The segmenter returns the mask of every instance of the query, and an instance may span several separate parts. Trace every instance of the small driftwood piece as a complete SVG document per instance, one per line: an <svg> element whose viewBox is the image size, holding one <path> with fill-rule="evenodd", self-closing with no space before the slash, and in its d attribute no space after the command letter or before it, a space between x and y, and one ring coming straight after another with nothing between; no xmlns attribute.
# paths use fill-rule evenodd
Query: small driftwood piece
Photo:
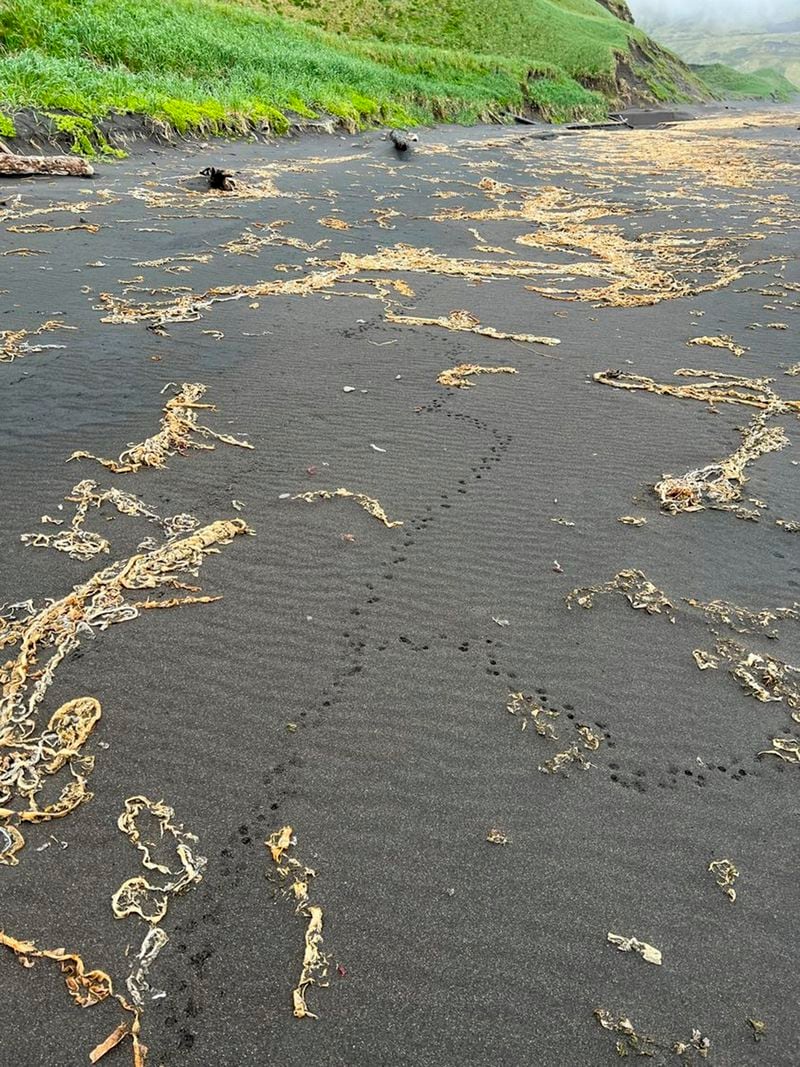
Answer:
<svg viewBox="0 0 800 1067"><path fill-rule="evenodd" d="M15 176L23 177L40 175L49 176L66 176L89 177L94 175L94 170L90 164L83 159L72 156L21 156L0 151L0 177Z"/></svg>
<svg viewBox="0 0 800 1067"><path fill-rule="evenodd" d="M209 188L221 191L234 191L236 183L231 174L224 170L210 166L201 170L200 174L208 179Z"/></svg>

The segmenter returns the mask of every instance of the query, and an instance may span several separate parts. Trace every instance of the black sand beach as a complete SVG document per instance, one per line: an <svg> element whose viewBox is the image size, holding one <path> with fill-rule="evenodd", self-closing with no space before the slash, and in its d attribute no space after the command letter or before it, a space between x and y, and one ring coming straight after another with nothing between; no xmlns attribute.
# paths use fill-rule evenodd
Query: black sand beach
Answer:
<svg viewBox="0 0 800 1067"><path fill-rule="evenodd" d="M774 414L792 444L749 462L739 502L754 518L715 508L666 514L651 485L734 454L755 408L608 387L591 376L608 368L680 386L680 367L767 379L782 400L800 400L797 341L800 300L797 114L717 112L664 130L592 131L545 140L522 129L432 130L399 161L379 134L147 150L86 179L0 183L0 330L29 332L19 343L64 345L0 361L0 604L60 597L161 530L148 520L92 507L84 526L110 541L110 552L84 561L19 541L23 533L61 531L40 516L72 517L64 498L82 478L134 494L163 516L246 520L256 536L238 536L181 579L222 600L157 610L90 633L60 663L38 713L39 730L62 702L93 695L103 711L83 751L96 757L88 800L63 818L24 826L25 845L0 872L0 928L10 937L72 952L109 973L121 993L148 925L135 915L115 919L110 898L124 880L147 872L116 823L128 796L165 800L208 861L201 881L171 898L162 926L170 939L153 965L141 1023L149 1067L279 1064L610 1065L626 1035L602 1029L595 1008L655 1039L654 1064L798 1065L800 982L796 942L798 765L758 753L800 733L790 698L758 702L723 662L701 672L691 653L728 639L789 664L800 664L800 620L715 628L686 598L772 610L800 600L800 538L783 523L800 522L797 410ZM25 968L1 949L2 1064L53 1067L80 1065L125 1016L113 1000L83 1010L71 1001L54 961ZM207 386L200 423L253 444L171 455L165 468L116 474L88 458L65 462L76 449L111 458L157 432L164 404L183 382ZM310 895L323 910L329 985L307 990L311 1019L291 1016L308 918L275 889L266 837L290 824L298 858L316 872ZM669 597L674 615L636 610L618 592L598 596L591 610L564 604L571 589L604 583L633 567ZM463 308L495 331L559 338L557 346L387 320L389 313L434 319ZM343 488L367 494L404 525L388 528L350 499L294 501L288 495ZM505 710L514 691L557 713L553 741ZM464 362L519 372L477 375L471 388L442 387L436 376ZM212 162L236 172L233 196L208 194L196 172ZM608 932L639 938L664 953L661 967L607 944ZM446 257L435 262L402 249L387 271L349 260L402 244ZM307 296L262 289L323 271L339 273ZM732 904L707 867L725 857L740 871ZM547 774L537 768L572 745L590 765ZM745 354L686 341L728 335ZM131 1063L127 1039L100 1062ZM32 334L50 319L75 328ZM512 264L503 276L474 265ZM601 742L587 749L578 726ZM759 1042L748 1018L767 1025Z"/></svg>

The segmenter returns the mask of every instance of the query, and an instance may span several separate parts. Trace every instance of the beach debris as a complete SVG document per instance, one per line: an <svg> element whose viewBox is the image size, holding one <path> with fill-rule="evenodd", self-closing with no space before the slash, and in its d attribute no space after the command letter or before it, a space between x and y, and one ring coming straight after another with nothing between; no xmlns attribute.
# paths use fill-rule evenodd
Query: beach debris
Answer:
<svg viewBox="0 0 800 1067"><path fill-rule="evenodd" d="M54 322L49 322L44 324L31 334L23 329L15 331L0 331L0 363L11 363L17 358L30 354L38 353L46 350L63 349L67 346L59 344L32 344L25 339L30 336L34 336L56 327ZM58 328L75 329L59 323Z"/></svg>
<svg viewBox="0 0 800 1067"><path fill-rule="evenodd" d="M711 654L707 651L702 649L693 649L692 655L697 665L700 670L717 669L719 665L718 660Z"/></svg>
<svg viewBox="0 0 800 1067"><path fill-rule="evenodd" d="M795 603L792 607L781 607L756 611L725 601L717 599L707 602L700 601L695 598L686 598L685 602L701 611L715 634L719 633L714 627L724 625L740 634L755 632L761 633L770 638L777 638L779 632L771 626L776 621L789 619L800 620L800 604Z"/></svg>
<svg viewBox="0 0 800 1067"><path fill-rule="evenodd" d="M766 1024L764 1021L748 1017L746 1021L751 1028L753 1033L753 1037L756 1042L760 1042L766 1032L767 1028Z"/></svg>
<svg viewBox="0 0 800 1067"><path fill-rule="evenodd" d="M774 756L785 762L800 765L800 740L795 737L784 738L778 737L771 740L772 748L758 752L757 757L768 756Z"/></svg>
<svg viewBox="0 0 800 1067"><path fill-rule="evenodd" d="M396 314L388 308L385 313L385 320L399 325L426 326L437 326L453 331L462 331L497 339L511 340L522 343L533 343L548 346L556 346L560 344L560 338L501 332L491 327L482 327L477 317L469 311L461 309L451 311L448 316L437 317L420 317Z"/></svg>
<svg viewBox="0 0 800 1067"><path fill-rule="evenodd" d="M702 336L693 338L686 342L688 346L705 346L726 349L732 352L735 356L740 357L750 350L739 345L729 335L721 335L719 336Z"/></svg>
<svg viewBox="0 0 800 1067"><path fill-rule="evenodd" d="M475 383L469 379L477 374L498 374L502 373L517 374L517 370L511 367L491 366L484 366L468 363L462 363L440 373L437 377L437 383L445 387L466 388L472 387Z"/></svg>
<svg viewBox="0 0 800 1067"><path fill-rule="evenodd" d="M21 534L20 541L31 547L47 547L66 553L73 559L85 561L110 550L110 542L100 534L82 528L90 507L99 508L106 503L112 504L119 513L131 516L142 516L160 527L166 539L170 540L194 530L200 524L194 517L186 513L163 518L136 496L114 488L98 491L97 483L88 479L76 484L64 499L77 505L68 528L52 533L38 532ZM63 522L42 515L42 522Z"/></svg>
<svg viewBox="0 0 800 1067"><path fill-rule="evenodd" d="M92 697L79 697L62 704L52 715L46 728L36 737L33 723L17 737L6 729L0 739L0 748L4 752L0 766L0 821L0 863L11 867L19 863L16 854L24 845L24 837L17 824L33 824L64 817L82 803L92 799L93 794L86 789L88 777L94 768L94 757L81 755L81 750L101 716L100 703ZM70 776L55 799L40 807L37 798L47 778L56 776L64 768ZM20 808L9 807L15 799L22 799L24 807ZM35 697L38 686L46 683L46 671L42 683L38 679L31 700ZM7 727L7 714L0 716L0 724ZM0 646L6 642L0 629ZM5 713L5 697L0 705ZM0 679L6 671L1 668Z"/></svg>
<svg viewBox="0 0 800 1067"><path fill-rule="evenodd" d="M134 962L134 967L126 980L126 984L131 1001L141 1010L144 1006L144 998L149 993L152 999L158 998L164 994L160 991L153 991L148 981L150 968L161 951L169 941L169 937L161 927L156 925L151 927L146 933Z"/></svg>
<svg viewBox="0 0 800 1067"><path fill-rule="evenodd" d="M722 889L731 902L735 902L737 894L734 885L735 881L739 876L739 871L729 859L721 859L712 861L709 865L708 869L715 877L717 886Z"/></svg>
<svg viewBox="0 0 800 1067"><path fill-rule="evenodd" d="M52 176L71 176L90 177L94 175L94 168L85 160L75 156L22 156L0 151L0 176L9 177Z"/></svg>
<svg viewBox="0 0 800 1067"><path fill-rule="evenodd" d="M630 1019L625 1016L615 1016L603 1008L595 1008L593 1014L603 1029L623 1035L616 1042L616 1050L618 1055L622 1057L626 1056L631 1052L643 1056L654 1056L661 1046L651 1037L637 1033Z"/></svg>
<svg viewBox="0 0 800 1067"><path fill-rule="evenodd" d="M216 446L191 439L193 434L248 449L254 448L250 443L226 434L220 434L197 422L197 410L216 411L215 405L200 402L208 387L200 383L183 383L176 394L165 403L160 431L143 442L129 445L116 460L102 458L85 451L74 451L68 459L93 459L116 474L133 473L145 467L163 469L167 464L167 459L177 452L184 454L188 449L211 450Z"/></svg>
<svg viewBox="0 0 800 1067"><path fill-rule="evenodd" d="M603 738L599 735L593 732L591 728L587 725L576 725L577 732L583 740L584 747L592 751L596 751L602 742Z"/></svg>
<svg viewBox="0 0 800 1067"><path fill-rule="evenodd" d="M633 951L639 953L646 962L656 965L662 965L662 954L660 950L645 942L641 941L634 937L627 937L609 932L607 935L607 941L615 946L619 951L628 952Z"/></svg>
<svg viewBox="0 0 800 1067"><path fill-rule="evenodd" d="M410 144L418 142L419 138L417 134L406 130L393 129L388 133L388 137L397 153L404 153L409 149Z"/></svg>
<svg viewBox="0 0 800 1067"><path fill-rule="evenodd" d="M560 517L551 517L550 521L557 524L567 527L575 527L576 523L564 517L558 516Z"/></svg>
<svg viewBox="0 0 800 1067"><path fill-rule="evenodd" d="M510 841L509 836L503 831L497 828L493 828L488 831L486 838L487 842L498 845L507 845Z"/></svg>
<svg viewBox="0 0 800 1067"><path fill-rule="evenodd" d="M343 219L333 216L326 217L322 217L317 220L320 225L333 230L345 231L350 229L350 224Z"/></svg>
<svg viewBox="0 0 800 1067"><path fill-rule="evenodd" d="M231 192L236 188L236 183L232 175L226 171L209 165L200 171L201 176L207 177L209 189Z"/></svg>
<svg viewBox="0 0 800 1067"><path fill-rule="evenodd" d="M766 423L772 413L758 412L742 431L742 444L725 459L688 472L681 476L665 476L653 486L663 508L671 514L700 511L708 508L731 511L740 518L757 519L757 514L736 504L742 498L742 487L748 479L745 473L748 464L768 453L781 450L790 442L781 426L767 427Z"/></svg>
<svg viewBox="0 0 800 1067"><path fill-rule="evenodd" d="M387 450L373 443L370 443L370 448L374 451L380 453L386 453Z"/></svg>
<svg viewBox="0 0 800 1067"><path fill-rule="evenodd" d="M170 898L202 880L202 872L207 863L206 857L194 855L192 848L198 839L195 835L184 830L182 825L174 823L175 811L162 801L152 801L144 795L126 798L124 810L118 819L118 827L143 855L142 863L145 868L165 876L164 884L154 885L144 876L135 876L124 881L112 896L112 908L116 919L135 913L151 924L159 923L166 914ZM179 864L168 865L154 860L153 855L166 834L172 837ZM158 840L146 837L136 821L145 810L157 821L159 831Z"/></svg>
<svg viewBox="0 0 800 1067"><path fill-rule="evenodd" d="M673 1044L672 1050L675 1054L680 1055L692 1054L696 1051L701 1058L706 1059L712 1046L709 1038L702 1035L701 1031L693 1027L691 1037L688 1041L678 1041Z"/></svg>
<svg viewBox="0 0 800 1067"><path fill-rule="evenodd" d="M552 569L556 573L563 574L564 570L559 561L554 559Z"/></svg>
<svg viewBox="0 0 800 1067"><path fill-rule="evenodd" d="M344 386L343 388L343 392L346 393L351 393L355 391L355 387L353 386Z"/></svg>
<svg viewBox="0 0 800 1067"><path fill-rule="evenodd" d="M645 391L682 398L700 400L713 406L724 402L759 408L742 432L742 443L731 455L722 460L688 472L682 476L665 475L653 488L664 509L672 513L699 511L708 508L731 511L741 518L757 519L759 514L739 506L747 465L764 454L782 449L790 442L781 426L767 426L768 421L777 416L793 412L800 414L800 400L785 400L771 388L772 378L751 378L683 367L674 373L678 376L705 379L687 384L659 383L648 377L611 370L595 373L592 380L617 388Z"/></svg>
<svg viewBox="0 0 800 1067"><path fill-rule="evenodd" d="M492 616L492 621L496 624L501 627L506 627L510 625L510 620L503 618Z"/></svg>
<svg viewBox="0 0 800 1067"><path fill-rule="evenodd" d="M787 663L765 653L753 651L729 639L720 639L715 646L716 654L729 665L730 672L745 691L763 703L785 701L786 705L793 710L792 718L800 723L800 682L794 680L800 673L800 668Z"/></svg>
<svg viewBox="0 0 800 1067"><path fill-rule="evenodd" d="M61 706L51 717L46 730L37 733L37 714L59 665L80 646L82 639L115 624L136 618L142 610L212 602L216 597L191 595L162 599L132 599L131 593L146 590L190 588L179 580L181 572L196 576L205 556L250 530L242 519L216 521L182 539L110 564L57 600L49 600L38 610L26 603L6 606L0 616L0 648L18 647L16 656L0 666L0 748L9 750L0 767L0 823L12 839L13 853L20 848L17 836L8 829L11 824L38 822L63 817L92 796L86 788L86 778L93 768L93 757L83 757L79 752L100 716L100 705L93 697L79 697ZM56 800L40 808L35 799L46 777L65 767L73 775ZM17 795L26 802L23 810L8 807Z"/></svg>
<svg viewBox="0 0 800 1067"><path fill-rule="evenodd" d="M691 1038L687 1041L662 1042L652 1037L638 1033L628 1016L614 1015L602 1007L593 1010L593 1015L604 1029L622 1035L615 1043L616 1054L622 1058L632 1054L644 1057L652 1057L659 1053L671 1052L676 1055L694 1057L695 1053L702 1059L707 1059L711 1046L710 1040L702 1035L699 1029L693 1027Z"/></svg>
<svg viewBox="0 0 800 1067"><path fill-rule="evenodd" d="M618 592L624 596L633 608L645 610L649 614L664 614L674 623L673 605L662 591L655 586L641 570L627 569L619 572L610 580L599 585L573 589L564 600L570 610L574 604L587 609L593 607L597 595Z"/></svg>
<svg viewBox="0 0 800 1067"><path fill-rule="evenodd" d="M274 873L267 875L277 886L282 895L294 901L296 914L304 916L307 920L304 939L304 951L301 972L298 982L292 993L293 1011L294 1018L319 1018L308 1009L307 998L311 987L315 985L325 986L329 963L329 955L321 951L323 940L323 908L311 902L309 895L309 885L317 873L290 854L297 842L291 826L284 826L269 836L265 843L276 865Z"/></svg>
<svg viewBox="0 0 800 1067"><path fill-rule="evenodd" d="M636 527L640 527L647 524L647 518L634 516L629 515L618 517L617 521L620 523Z"/></svg>
<svg viewBox="0 0 800 1067"><path fill-rule="evenodd" d="M509 694L507 705L507 711L514 716L521 716L521 729L526 729L529 723L532 724L537 733L541 736L554 740L558 739L553 724L561 713L557 711L540 707L535 698L522 692L513 692Z"/></svg>
<svg viewBox="0 0 800 1067"><path fill-rule="evenodd" d="M115 993L111 977L106 972L99 969L87 970L83 960L79 955L66 952L63 948L51 949L39 949L33 941L19 940L0 930L0 944L10 949L25 968L33 968L35 959L50 959L59 963L69 995L79 1007L91 1007L110 998L116 999L124 1011L132 1015L132 1019L121 1024L102 1042L89 1053L89 1061L94 1064L129 1035L132 1042L133 1067L146 1067L147 1047L140 1042L140 1011L128 1003L122 995Z"/></svg>
<svg viewBox="0 0 800 1067"><path fill-rule="evenodd" d="M575 763L585 770L592 766L582 753L577 745L573 745L567 749L558 753L538 766L538 770L544 773L554 774L559 772L571 764Z"/></svg>
<svg viewBox="0 0 800 1067"><path fill-rule="evenodd" d="M53 226L47 223L30 223L7 227L8 232L30 235L31 234L63 232L81 230L93 233L99 232L101 226L84 222L62 226Z"/></svg>
<svg viewBox="0 0 800 1067"><path fill-rule="evenodd" d="M338 497L354 499L359 506L381 522L388 528L404 525L401 520L390 521L379 501L362 493L349 490L345 488L339 488L334 490L319 490L296 494L290 498L294 500L303 500L307 502L313 502L319 499L328 500Z"/></svg>
<svg viewBox="0 0 800 1067"><path fill-rule="evenodd" d="M598 383L625 390L643 391L680 398L699 400L713 407L719 404L733 404L752 407L778 414L794 411L800 412L800 400L785 400L771 389L772 378L748 378L744 376L693 368L680 368L674 372L675 376L696 379L689 383L657 382L652 378L612 369L594 373L591 378Z"/></svg>

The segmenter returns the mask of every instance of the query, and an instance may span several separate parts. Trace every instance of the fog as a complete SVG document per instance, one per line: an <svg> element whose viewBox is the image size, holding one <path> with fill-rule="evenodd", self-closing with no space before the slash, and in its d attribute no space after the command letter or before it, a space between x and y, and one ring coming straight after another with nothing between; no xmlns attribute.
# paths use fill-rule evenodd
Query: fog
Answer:
<svg viewBox="0 0 800 1067"><path fill-rule="evenodd" d="M715 22L727 27L738 25L765 28L769 25L798 19L799 0L701 0L627 0L637 23L643 24L685 20L706 23Z"/></svg>

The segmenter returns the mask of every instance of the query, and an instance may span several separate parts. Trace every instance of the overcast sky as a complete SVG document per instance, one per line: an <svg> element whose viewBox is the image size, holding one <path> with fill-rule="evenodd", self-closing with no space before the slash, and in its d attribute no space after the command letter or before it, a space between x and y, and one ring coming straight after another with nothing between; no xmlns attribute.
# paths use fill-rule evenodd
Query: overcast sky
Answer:
<svg viewBox="0 0 800 1067"><path fill-rule="evenodd" d="M797 19L800 8L800 0L627 0L637 22L645 23L649 20L662 21L671 17L686 18L692 17L700 21L718 21L724 24L768 24L783 20Z"/></svg>

